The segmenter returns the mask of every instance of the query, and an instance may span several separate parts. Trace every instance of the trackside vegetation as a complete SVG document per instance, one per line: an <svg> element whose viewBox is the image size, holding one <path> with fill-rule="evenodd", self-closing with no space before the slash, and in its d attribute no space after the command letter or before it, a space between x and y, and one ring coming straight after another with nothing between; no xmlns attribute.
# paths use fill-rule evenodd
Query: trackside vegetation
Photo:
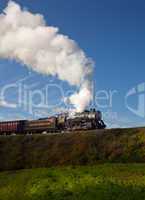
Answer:
<svg viewBox="0 0 145 200"><path fill-rule="evenodd" d="M57 166L66 166L89 165L94 165L102 163L145 163L145 128L137 128L133 129L119 129L91 131L70 133L59 134L53 135L29 135L7 136L0 136L0 170L12 170L33 168L37 168Z"/></svg>

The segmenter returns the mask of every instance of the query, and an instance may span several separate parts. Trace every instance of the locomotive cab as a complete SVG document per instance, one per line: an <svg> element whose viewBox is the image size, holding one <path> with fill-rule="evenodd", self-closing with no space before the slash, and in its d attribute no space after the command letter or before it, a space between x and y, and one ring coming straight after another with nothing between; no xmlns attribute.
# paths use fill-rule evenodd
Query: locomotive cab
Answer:
<svg viewBox="0 0 145 200"><path fill-rule="evenodd" d="M99 111L95 111L96 113L96 118L95 116L96 124L96 128L101 129L107 128L106 127L106 126L103 120L102 119L102 112L98 110Z"/></svg>

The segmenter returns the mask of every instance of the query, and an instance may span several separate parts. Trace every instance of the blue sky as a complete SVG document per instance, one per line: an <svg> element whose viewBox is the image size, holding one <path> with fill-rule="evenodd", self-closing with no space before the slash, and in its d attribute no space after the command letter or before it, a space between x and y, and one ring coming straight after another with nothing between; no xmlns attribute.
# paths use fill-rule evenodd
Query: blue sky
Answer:
<svg viewBox="0 0 145 200"><path fill-rule="evenodd" d="M95 88L96 93L101 90L106 91L107 95L108 95L110 91L118 91L113 95L112 106L107 106L104 108L100 108L104 113L104 117L110 127L114 127L118 126L122 127L131 126L143 126L145 123L145 116L141 115L138 111L137 115L131 111L130 107L136 109L141 106L143 110L145 110L143 101L140 106L138 102L139 96L137 92L128 98L129 109L125 104L125 96L132 87L136 89L138 85L145 82L145 30L145 1L143 0L136 1L136 0L84 0L50 0L46 1L38 0L14 0L22 6L27 8L31 12L43 14L48 25L59 27L61 33L67 35L78 43L79 45L86 53L90 57L95 61L95 68L94 72ZM36 87L40 89L47 83L57 84L61 85L66 93L72 89L65 83L59 81L55 78L43 76L31 71L31 72L25 67L13 61L5 60L0 60L0 86L3 86L9 83L15 83L25 77L24 83L29 87L32 86L32 90ZM2 120L10 118L30 118L37 117L37 115L31 114L22 108L9 108L0 106L0 115ZM52 88L50 101L52 104L58 100L60 95ZM15 102L16 93L11 91L8 95L8 98L13 102ZM2 11L7 4L8 0L0 0L0 11ZM101 104L109 105L109 100L104 99ZM45 116L48 114L41 111L41 116Z"/></svg>

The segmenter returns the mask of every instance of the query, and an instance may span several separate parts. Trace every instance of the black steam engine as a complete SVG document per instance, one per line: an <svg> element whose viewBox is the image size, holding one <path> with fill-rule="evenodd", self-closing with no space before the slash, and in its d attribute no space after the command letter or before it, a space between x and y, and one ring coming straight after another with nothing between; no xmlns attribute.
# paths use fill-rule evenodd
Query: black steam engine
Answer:
<svg viewBox="0 0 145 200"><path fill-rule="evenodd" d="M43 133L47 133L67 131L83 130L100 129L104 129L106 126L103 121L102 118L102 113L99 111L94 110L96 109L90 109L92 110L87 110L81 113L76 113L71 116L68 113L60 114L59 115L41 119L35 120L26 120L12 121L0 122L0 135L23 134L28 134Z"/></svg>

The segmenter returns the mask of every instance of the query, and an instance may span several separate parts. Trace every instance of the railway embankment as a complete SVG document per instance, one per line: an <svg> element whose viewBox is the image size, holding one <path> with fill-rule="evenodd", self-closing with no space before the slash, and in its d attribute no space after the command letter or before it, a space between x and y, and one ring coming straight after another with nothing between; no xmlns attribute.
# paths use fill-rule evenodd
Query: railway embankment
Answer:
<svg viewBox="0 0 145 200"><path fill-rule="evenodd" d="M138 162L145 163L145 128L133 128L129 129L118 129L100 130L80 132L70 133L57 134L41 135L27 135L5 136L0 136L0 170L12 170L27 168L34 168L47 167L60 166L73 165L71 166L80 165L91 165L110 162L115 163L131 163Z"/></svg>

